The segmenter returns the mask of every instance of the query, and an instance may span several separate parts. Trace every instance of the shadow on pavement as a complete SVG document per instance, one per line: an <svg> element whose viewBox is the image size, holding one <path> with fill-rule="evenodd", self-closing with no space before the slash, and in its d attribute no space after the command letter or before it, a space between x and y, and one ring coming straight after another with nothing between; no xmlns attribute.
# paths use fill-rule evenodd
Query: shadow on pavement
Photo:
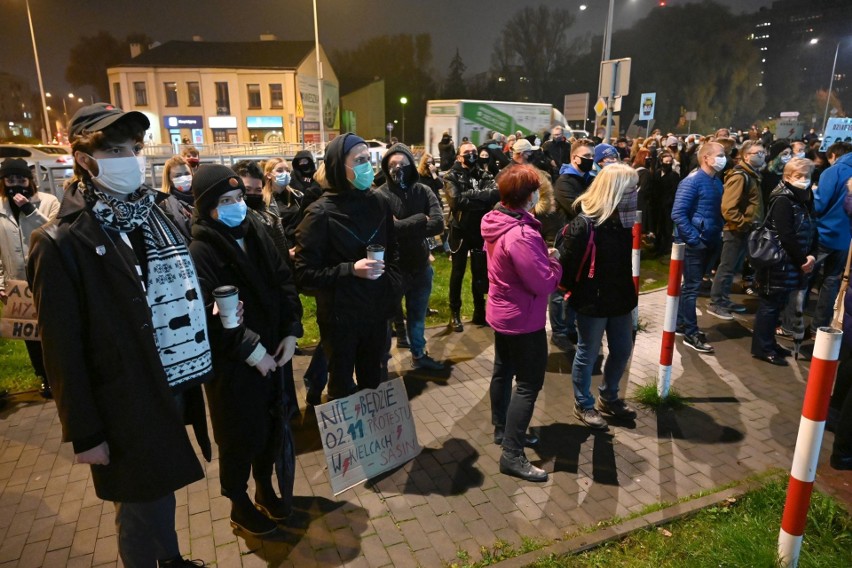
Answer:
<svg viewBox="0 0 852 568"><path fill-rule="evenodd" d="M448 438L439 449L425 448L409 465L387 473L370 481L370 485L379 485L383 479L394 475L398 472L406 477L402 491L406 494L423 495L436 494L444 496L460 495L472 488L482 487L485 475L474 465L481 454L466 440L458 438Z"/></svg>

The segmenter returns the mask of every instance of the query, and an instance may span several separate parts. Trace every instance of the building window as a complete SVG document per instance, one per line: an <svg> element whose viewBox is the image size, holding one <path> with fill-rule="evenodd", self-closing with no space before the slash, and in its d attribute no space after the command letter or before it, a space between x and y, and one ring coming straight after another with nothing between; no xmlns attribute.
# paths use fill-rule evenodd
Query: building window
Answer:
<svg viewBox="0 0 852 568"><path fill-rule="evenodd" d="M283 93L281 84L270 84L270 108L275 109L283 109Z"/></svg>
<svg viewBox="0 0 852 568"><path fill-rule="evenodd" d="M178 97L177 86L176 82L164 82L165 102L165 107L178 107Z"/></svg>
<svg viewBox="0 0 852 568"><path fill-rule="evenodd" d="M226 82L215 82L216 92L216 99L217 115L230 115L230 107L228 83Z"/></svg>
<svg viewBox="0 0 852 568"><path fill-rule="evenodd" d="M261 108L261 99L260 84L248 84L247 86L248 108L255 109Z"/></svg>
<svg viewBox="0 0 852 568"><path fill-rule="evenodd" d="M134 82L135 104L137 106L148 106L147 97L147 93L146 84L143 80L139 82Z"/></svg>
<svg viewBox="0 0 852 568"><path fill-rule="evenodd" d="M113 98L115 106L122 108L121 85L118 81L113 84Z"/></svg>
<svg viewBox="0 0 852 568"><path fill-rule="evenodd" d="M187 82L188 100L188 106L194 107L197 106L201 106L201 99L199 82Z"/></svg>

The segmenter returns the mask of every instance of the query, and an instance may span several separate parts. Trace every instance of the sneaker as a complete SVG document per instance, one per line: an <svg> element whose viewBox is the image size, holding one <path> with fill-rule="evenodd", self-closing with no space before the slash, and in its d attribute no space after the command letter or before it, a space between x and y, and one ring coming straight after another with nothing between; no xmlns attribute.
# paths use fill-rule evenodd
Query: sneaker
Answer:
<svg viewBox="0 0 852 568"><path fill-rule="evenodd" d="M431 358L427 353L421 356L416 358L412 356L412 366L414 369L431 370L443 370L444 366L442 363L438 362Z"/></svg>
<svg viewBox="0 0 852 568"><path fill-rule="evenodd" d="M550 341L550 343L559 349L564 352L572 351L574 348L567 335L559 334L552 334Z"/></svg>
<svg viewBox="0 0 852 568"><path fill-rule="evenodd" d="M701 332L699 332L693 335L683 335L683 343L688 346L701 353L714 353L714 348L706 342L706 340Z"/></svg>
<svg viewBox="0 0 852 568"><path fill-rule="evenodd" d="M625 419L634 419L638 416L636 410L627 404L624 400L619 398L612 401L607 401L599 397L596 402L596 409L601 413L610 415L616 418Z"/></svg>
<svg viewBox="0 0 852 568"><path fill-rule="evenodd" d="M501 473L533 482L542 482L547 481L548 475L546 471L531 464L523 453L517 456L508 454L504 451L501 456L499 463Z"/></svg>
<svg viewBox="0 0 852 568"><path fill-rule="evenodd" d="M775 331L775 335L780 338L787 339L794 339L794 334L780 326L778 326Z"/></svg>
<svg viewBox="0 0 852 568"><path fill-rule="evenodd" d="M608 429L608 425L601 415L599 411L594 408L586 409L581 408L575 404L574 409L574 416L591 428L600 430L604 430Z"/></svg>
<svg viewBox="0 0 852 568"><path fill-rule="evenodd" d="M708 313L713 316L719 319L724 320L734 320L733 316L729 310L723 307L719 306L715 304L710 304L707 309Z"/></svg>
<svg viewBox="0 0 852 568"><path fill-rule="evenodd" d="M180 556L179 556L165 560L158 560L158 568L176 568L199 567L205 567L208 565L204 561L196 559L187 559Z"/></svg>
<svg viewBox="0 0 852 568"><path fill-rule="evenodd" d="M747 307L745 305L729 301L724 306L729 312L738 313L744 313L747 311Z"/></svg>
<svg viewBox="0 0 852 568"><path fill-rule="evenodd" d="M675 331L675 335L677 336L681 336L681 337L685 335L684 327L679 325L677 325Z"/></svg>

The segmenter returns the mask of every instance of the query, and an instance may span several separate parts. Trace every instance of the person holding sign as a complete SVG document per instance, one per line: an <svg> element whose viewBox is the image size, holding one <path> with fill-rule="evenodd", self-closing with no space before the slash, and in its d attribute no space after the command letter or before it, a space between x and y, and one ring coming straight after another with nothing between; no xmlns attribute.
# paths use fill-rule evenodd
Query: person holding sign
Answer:
<svg viewBox="0 0 852 568"><path fill-rule="evenodd" d="M59 212L59 201L52 195L38 191L35 177L24 159L17 158L9 158L0 163L0 263L0 303L7 304L7 280L26 280L26 264L28 256L31 235L34 230L53 220ZM40 393L46 399L52 399L52 393L44 365L41 341L24 340L34 372L41 382Z"/></svg>
<svg viewBox="0 0 852 568"><path fill-rule="evenodd" d="M547 481L548 473L531 464L524 454L524 447L537 442L526 434L533 412L538 393L543 385L548 355L545 321L549 296L556 288L562 275L558 252L548 247L541 235L541 224L531 214L539 200L540 177L535 167L525 164L508 166L496 177L501 203L483 217L481 227L487 256L490 292L486 306L486 321L494 329L495 343L494 365L490 389L495 442L501 443L503 450L499 465L501 473L531 481ZM513 378L516 385L512 393Z"/></svg>
<svg viewBox="0 0 852 568"><path fill-rule="evenodd" d="M292 488L280 497L275 492L272 481L274 460L285 449L276 435L274 413L282 412L286 421L296 409L292 364L297 338L303 334L301 322L302 308L289 267L275 243L258 216L248 216L244 200L245 186L241 177L223 164L200 165L193 177L192 186L197 216L190 250L197 266L202 290L209 309L207 313L214 367L214 378L206 388L214 434L220 453L220 479L222 494L231 500L231 524L250 534L260 536L276 532L276 523L289 517ZM233 324L213 313L213 298L222 286L236 287L244 306L244 324ZM251 472L256 486L254 504L247 494L247 483ZM279 487L293 480L283 480L279 469ZM282 399L283 409L276 406Z"/></svg>

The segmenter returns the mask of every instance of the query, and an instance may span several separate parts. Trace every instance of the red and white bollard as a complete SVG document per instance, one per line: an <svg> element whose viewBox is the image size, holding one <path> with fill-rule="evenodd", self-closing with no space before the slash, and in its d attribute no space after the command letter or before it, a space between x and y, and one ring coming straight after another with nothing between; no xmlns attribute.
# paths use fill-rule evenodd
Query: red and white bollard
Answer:
<svg viewBox="0 0 852 568"><path fill-rule="evenodd" d="M823 436L830 398L838 366L838 360L843 331L822 326L817 333L806 389L799 430L795 448L778 544L778 553L782 568L797 566Z"/></svg>
<svg viewBox="0 0 852 568"><path fill-rule="evenodd" d="M657 380L657 390L660 398L664 399L668 396L671 384L671 377L675 338L676 325L681 289L683 269L683 263L686 245L682 243L674 243L672 247L665 315L660 355L660 363Z"/></svg>
<svg viewBox="0 0 852 568"><path fill-rule="evenodd" d="M639 291L640 264L641 256L642 230L642 211L637 211L635 222L632 229L633 244L632 249L632 274L637 295Z"/></svg>

